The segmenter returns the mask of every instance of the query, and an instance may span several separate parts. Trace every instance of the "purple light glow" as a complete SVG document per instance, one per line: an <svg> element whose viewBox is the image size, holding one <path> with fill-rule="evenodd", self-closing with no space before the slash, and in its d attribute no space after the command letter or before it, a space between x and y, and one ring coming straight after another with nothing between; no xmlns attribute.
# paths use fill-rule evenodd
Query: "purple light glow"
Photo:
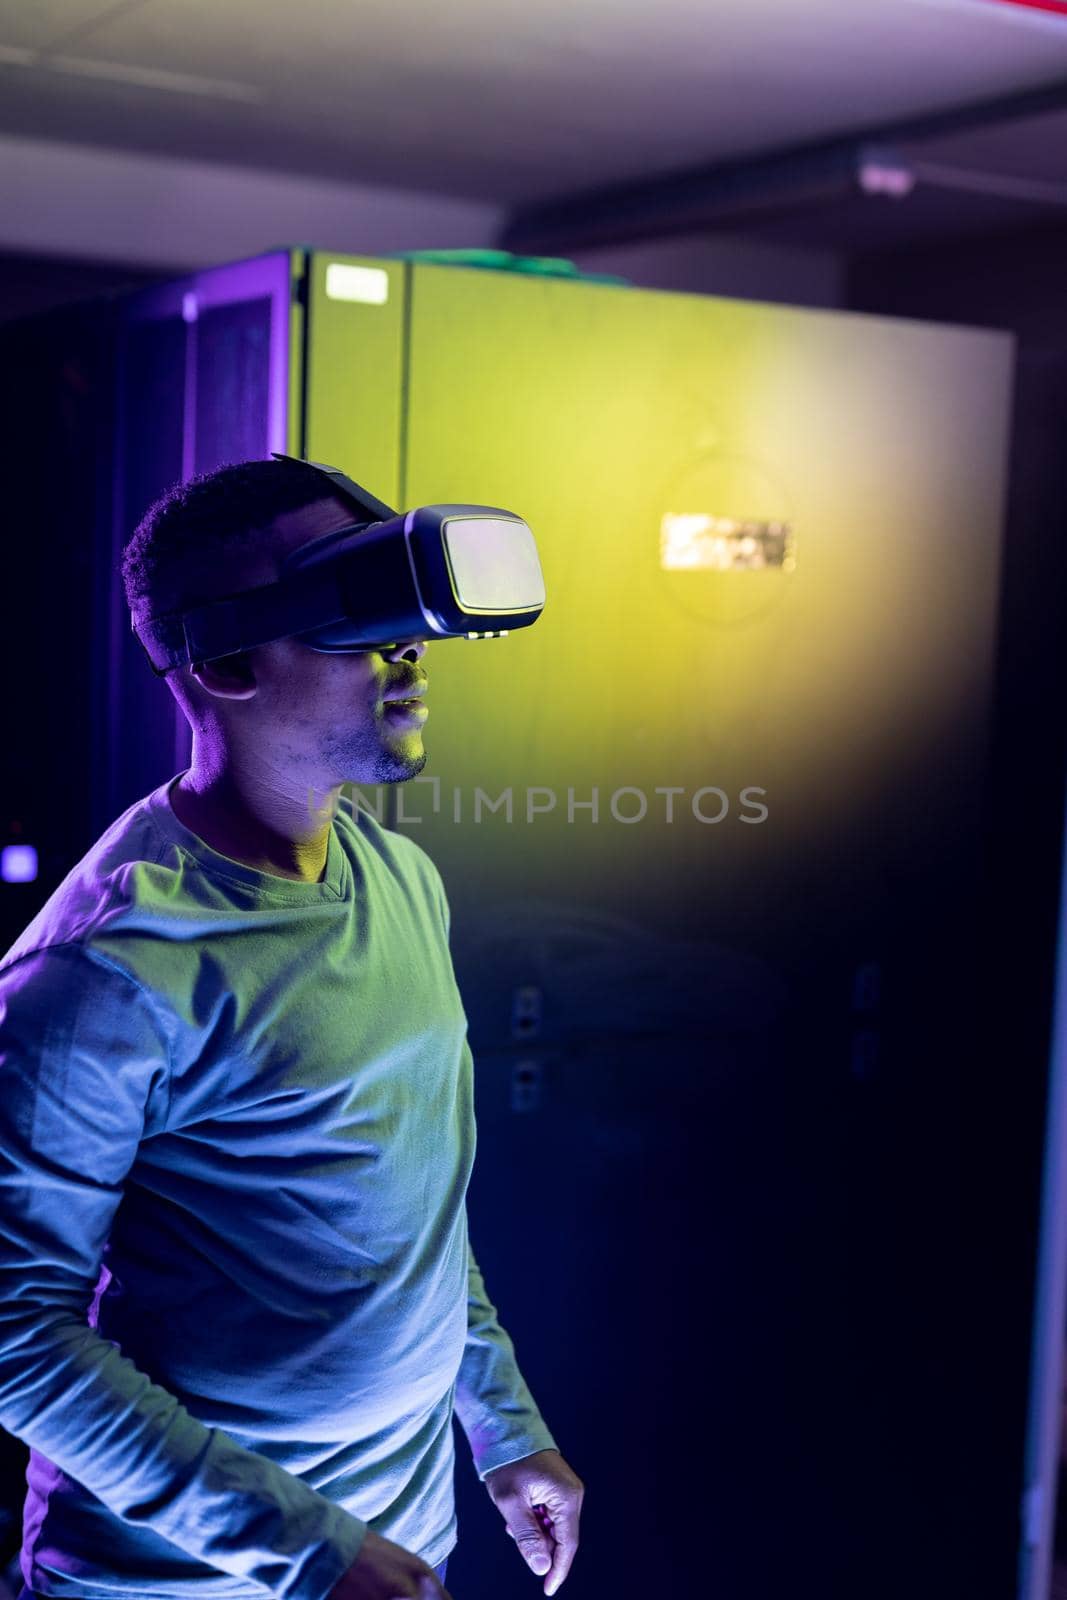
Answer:
<svg viewBox="0 0 1067 1600"><path fill-rule="evenodd" d="M19 843L6 846L0 849L0 879L10 883L35 881L38 870L38 858L36 849L33 845Z"/></svg>

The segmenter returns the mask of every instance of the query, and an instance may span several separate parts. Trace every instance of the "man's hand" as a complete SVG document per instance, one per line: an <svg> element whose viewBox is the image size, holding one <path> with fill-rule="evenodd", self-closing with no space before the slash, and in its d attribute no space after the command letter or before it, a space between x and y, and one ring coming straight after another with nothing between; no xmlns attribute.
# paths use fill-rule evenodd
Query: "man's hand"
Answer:
<svg viewBox="0 0 1067 1600"><path fill-rule="evenodd" d="M488 1472L483 1482L526 1562L537 1575L546 1575L544 1595L554 1595L567 1575L578 1546L578 1524L585 1486L556 1449L539 1451Z"/></svg>
<svg viewBox="0 0 1067 1600"><path fill-rule="evenodd" d="M450 1600L448 1593L438 1580L432 1568L407 1550L368 1529L357 1558L330 1592L329 1600L443 1600Z"/></svg>

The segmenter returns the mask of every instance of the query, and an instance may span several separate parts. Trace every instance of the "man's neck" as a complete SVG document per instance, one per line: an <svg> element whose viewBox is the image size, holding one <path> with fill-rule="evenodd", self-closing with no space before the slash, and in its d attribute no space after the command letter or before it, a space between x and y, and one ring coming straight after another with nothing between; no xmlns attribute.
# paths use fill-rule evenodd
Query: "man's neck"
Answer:
<svg viewBox="0 0 1067 1600"><path fill-rule="evenodd" d="M241 786L226 776L206 777L191 767L169 789L169 799L177 819L217 852L253 869L290 880L311 883L324 881L332 819L336 805L336 794L317 795L305 797L302 816L299 803L257 785Z"/></svg>

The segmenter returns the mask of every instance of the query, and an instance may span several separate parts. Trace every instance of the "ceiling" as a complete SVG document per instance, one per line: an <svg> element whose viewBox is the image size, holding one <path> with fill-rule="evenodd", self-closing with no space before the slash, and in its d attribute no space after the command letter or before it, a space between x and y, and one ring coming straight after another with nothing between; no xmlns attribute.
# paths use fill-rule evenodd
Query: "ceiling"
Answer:
<svg viewBox="0 0 1067 1600"><path fill-rule="evenodd" d="M915 148L928 165L1042 183L1040 195L1006 197L922 181L931 217L956 204L966 224L1067 204L1067 19L994 0L574 0L310 0L283 6L274 0L0 0L0 132L227 163L488 201L513 211L694 169L714 169L942 111L1059 86L1064 108L922 142ZM804 238L806 222L772 217L756 224Z"/></svg>

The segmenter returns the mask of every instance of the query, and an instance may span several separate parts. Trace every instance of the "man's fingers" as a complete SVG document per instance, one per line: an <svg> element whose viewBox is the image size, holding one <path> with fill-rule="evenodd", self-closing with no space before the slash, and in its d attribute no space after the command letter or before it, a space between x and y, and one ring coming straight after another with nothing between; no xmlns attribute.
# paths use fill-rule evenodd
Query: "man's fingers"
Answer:
<svg viewBox="0 0 1067 1600"><path fill-rule="evenodd" d="M517 1530L514 1534L515 1541L525 1561L538 1576L546 1576L552 1566L553 1550L551 1536L546 1534L538 1527L524 1527Z"/></svg>
<svg viewBox="0 0 1067 1600"><path fill-rule="evenodd" d="M568 1574L578 1546L578 1514L576 1508L568 1507L553 1517L553 1533L555 1544L552 1564L546 1576L544 1593L549 1596L554 1595Z"/></svg>
<svg viewBox="0 0 1067 1600"><path fill-rule="evenodd" d="M545 1527L535 1511L526 1501L516 1495L498 1502L498 1506L505 1518L505 1524L526 1563L537 1576L545 1576L551 1569L553 1553L552 1533Z"/></svg>

